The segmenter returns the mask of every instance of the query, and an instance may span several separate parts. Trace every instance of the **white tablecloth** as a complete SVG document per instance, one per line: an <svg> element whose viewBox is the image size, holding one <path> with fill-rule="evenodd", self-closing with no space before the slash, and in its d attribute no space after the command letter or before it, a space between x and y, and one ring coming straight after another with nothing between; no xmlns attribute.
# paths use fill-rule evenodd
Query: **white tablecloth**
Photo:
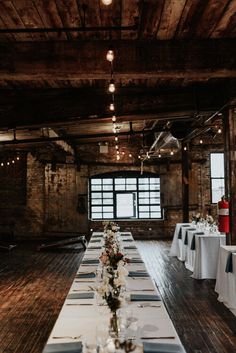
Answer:
<svg viewBox="0 0 236 353"><path fill-rule="evenodd" d="M171 247L169 255L171 256L175 256L179 258L181 258L180 257L179 242L178 236L181 226L182 230L186 227L182 227L182 226L189 226L190 228L191 224L189 223L177 223L175 229L174 235Z"/></svg>
<svg viewBox="0 0 236 353"><path fill-rule="evenodd" d="M96 299L66 299L58 318L48 340L47 344L54 344L58 343L75 342L70 336L82 335L78 340L83 342L96 342L96 336L101 328L105 323L108 330L109 311L107 306L98 307ZM177 333L168 314L163 301L150 302L159 307L139 307L140 302L128 302L127 306L125 310L131 311L137 320L137 327L142 336L160 336L168 337L173 336L173 339L152 339L151 342L173 343L181 345L183 353L185 352ZM127 277L127 293L140 294L156 294L157 291L150 277L142 278L137 278ZM96 286L96 279L92 278L89 279L86 278L82 279L75 279L70 289L69 293L75 293L81 290L88 291L91 287ZM83 259L97 259L102 249L91 249L100 243L99 237L97 243L94 243L95 236L101 233L93 233L92 237L93 242L90 242ZM78 273L96 271L98 265L92 265L82 264L79 269ZM146 270L144 263L126 264L129 271ZM124 250L127 257L131 257L140 258L137 248ZM127 235L121 239L131 239L131 242L123 242L123 246L136 245L130 233L124 233ZM83 303L92 304L87 306ZM66 337L64 338L54 338L56 337Z"/></svg>
<svg viewBox="0 0 236 353"><path fill-rule="evenodd" d="M188 230L187 235L188 240L188 244L186 246L186 252L185 267L192 272L194 271L195 257L196 252L195 250L191 250L192 238L193 240L194 233L198 232L196 230L192 231Z"/></svg>
<svg viewBox="0 0 236 353"><path fill-rule="evenodd" d="M226 239L225 235L208 235L195 235L196 254L195 257L194 268L192 277L196 279L214 279L216 278L218 262L219 250L221 245L225 245Z"/></svg>
<svg viewBox="0 0 236 353"><path fill-rule="evenodd" d="M233 269L233 273L230 272L228 273L225 272L226 264L230 252L236 252L236 246L221 246L219 256L218 266L217 273L215 290L219 295L218 300L222 302L236 315L236 254L232 254Z"/></svg>

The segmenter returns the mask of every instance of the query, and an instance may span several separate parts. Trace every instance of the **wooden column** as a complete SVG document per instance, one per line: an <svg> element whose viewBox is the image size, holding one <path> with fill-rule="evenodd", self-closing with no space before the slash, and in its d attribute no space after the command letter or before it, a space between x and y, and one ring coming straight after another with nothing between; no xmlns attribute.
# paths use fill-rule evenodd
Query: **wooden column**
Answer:
<svg viewBox="0 0 236 353"><path fill-rule="evenodd" d="M230 216L230 233L227 239L227 244L236 244L236 103L235 106L231 106L228 110L224 115L224 136L225 158L225 195L229 198L230 204L230 208L229 212Z"/></svg>
<svg viewBox="0 0 236 353"><path fill-rule="evenodd" d="M183 222L188 224L189 220L189 146L185 144L182 144L182 204ZM186 150L184 149L187 148Z"/></svg>

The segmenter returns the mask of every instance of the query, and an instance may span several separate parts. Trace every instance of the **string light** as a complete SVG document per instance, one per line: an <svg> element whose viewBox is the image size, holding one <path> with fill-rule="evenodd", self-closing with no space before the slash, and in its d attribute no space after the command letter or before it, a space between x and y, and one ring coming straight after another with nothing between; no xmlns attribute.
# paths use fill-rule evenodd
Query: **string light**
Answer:
<svg viewBox="0 0 236 353"><path fill-rule="evenodd" d="M114 111L115 110L115 106L114 103L110 103L109 107L110 111Z"/></svg>
<svg viewBox="0 0 236 353"><path fill-rule="evenodd" d="M120 160L120 155L117 155L116 159L117 157L117 160Z"/></svg>
<svg viewBox="0 0 236 353"><path fill-rule="evenodd" d="M108 90L110 93L114 93L116 89L115 86L114 79L111 79L110 82L108 89Z"/></svg>
<svg viewBox="0 0 236 353"><path fill-rule="evenodd" d="M12 160L12 164L16 163L14 162L16 161Z"/></svg>
<svg viewBox="0 0 236 353"><path fill-rule="evenodd" d="M9 160L7 163L8 167L10 164Z"/></svg>
<svg viewBox="0 0 236 353"><path fill-rule="evenodd" d="M114 59L114 54L113 50L110 49L110 51L109 49L106 55L106 59L110 62L112 62Z"/></svg>
<svg viewBox="0 0 236 353"><path fill-rule="evenodd" d="M116 152L118 156L120 153L120 151L118 150Z"/></svg>
<svg viewBox="0 0 236 353"><path fill-rule="evenodd" d="M20 158L18 155L16 158L19 162Z"/></svg>
<svg viewBox="0 0 236 353"><path fill-rule="evenodd" d="M138 159L141 159L141 157L142 156L138 155Z"/></svg>
<svg viewBox="0 0 236 353"><path fill-rule="evenodd" d="M130 152L129 155L130 159L132 156L132 154Z"/></svg>
<svg viewBox="0 0 236 353"><path fill-rule="evenodd" d="M114 114L112 117L112 121L113 123L116 122L116 116Z"/></svg>
<svg viewBox="0 0 236 353"><path fill-rule="evenodd" d="M102 0L102 3L107 6L111 4L112 4L112 0Z"/></svg>
<svg viewBox="0 0 236 353"><path fill-rule="evenodd" d="M218 134L220 134L222 133L222 129L220 128L218 128L218 132L217 130Z"/></svg>
<svg viewBox="0 0 236 353"><path fill-rule="evenodd" d="M201 138L199 142L201 144L203 144L203 140Z"/></svg>
<svg viewBox="0 0 236 353"><path fill-rule="evenodd" d="M161 154L159 152L158 157L161 158Z"/></svg>
<svg viewBox="0 0 236 353"><path fill-rule="evenodd" d="M173 156L174 154L173 150L171 150L170 155Z"/></svg>
<svg viewBox="0 0 236 353"><path fill-rule="evenodd" d="M122 155L125 155L125 153L126 152L122 151Z"/></svg>
<svg viewBox="0 0 236 353"><path fill-rule="evenodd" d="M115 140L117 143L118 139L118 136L115 136Z"/></svg>
<svg viewBox="0 0 236 353"><path fill-rule="evenodd" d="M186 145L185 147L184 145L184 151L188 150L187 149Z"/></svg>
<svg viewBox="0 0 236 353"><path fill-rule="evenodd" d="M1 167L5 166L4 165L3 161L2 163L1 161Z"/></svg>
<svg viewBox="0 0 236 353"><path fill-rule="evenodd" d="M117 145L115 147L117 151L119 148L119 146Z"/></svg>

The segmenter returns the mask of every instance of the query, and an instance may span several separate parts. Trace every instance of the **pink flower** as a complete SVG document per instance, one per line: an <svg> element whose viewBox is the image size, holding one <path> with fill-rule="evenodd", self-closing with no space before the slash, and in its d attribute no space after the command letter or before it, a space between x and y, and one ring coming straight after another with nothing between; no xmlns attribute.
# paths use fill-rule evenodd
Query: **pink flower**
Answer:
<svg viewBox="0 0 236 353"><path fill-rule="evenodd" d="M103 265L106 265L108 261L108 256L104 251L99 258L99 259Z"/></svg>

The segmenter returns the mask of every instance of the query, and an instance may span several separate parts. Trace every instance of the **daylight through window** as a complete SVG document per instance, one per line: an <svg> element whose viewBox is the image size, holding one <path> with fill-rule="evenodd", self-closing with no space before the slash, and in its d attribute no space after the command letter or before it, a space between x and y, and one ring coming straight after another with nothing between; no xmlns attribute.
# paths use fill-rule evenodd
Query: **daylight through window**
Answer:
<svg viewBox="0 0 236 353"><path fill-rule="evenodd" d="M156 176L135 177L131 176L127 177L120 176L114 177L107 177L99 177L97 176L90 179L90 215L91 219L162 219L162 214L160 196L160 178Z"/></svg>

